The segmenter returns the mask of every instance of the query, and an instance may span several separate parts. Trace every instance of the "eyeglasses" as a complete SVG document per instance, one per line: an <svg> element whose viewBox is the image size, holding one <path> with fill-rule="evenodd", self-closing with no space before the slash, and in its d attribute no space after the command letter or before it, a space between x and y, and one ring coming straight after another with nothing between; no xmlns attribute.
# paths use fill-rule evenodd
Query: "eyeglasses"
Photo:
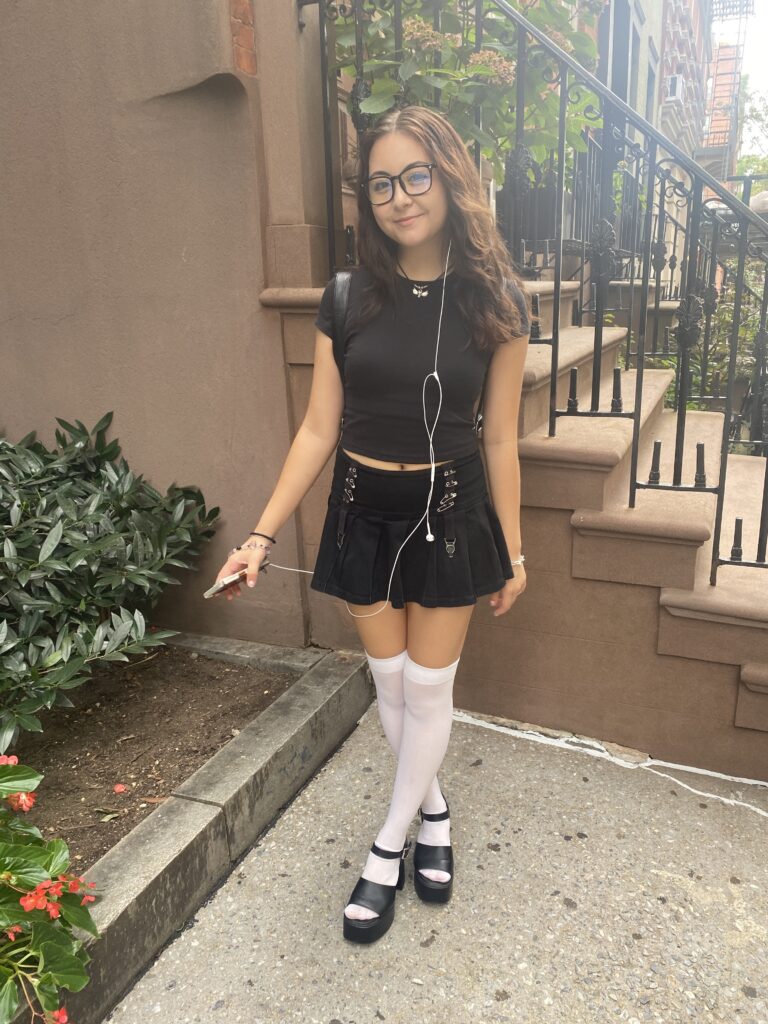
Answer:
<svg viewBox="0 0 768 1024"><path fill-rule="evenodd" d="M395 180L399 181L402 189L408 196L420 195L429 191L432 185L432 168L438 166L436 162L428 163L421 162L410 165L399 174L390 176L383 173L378 173L371 176L365 181L360 186L372 205L382 205L392 200L394 196L394 184Z"/></svg>

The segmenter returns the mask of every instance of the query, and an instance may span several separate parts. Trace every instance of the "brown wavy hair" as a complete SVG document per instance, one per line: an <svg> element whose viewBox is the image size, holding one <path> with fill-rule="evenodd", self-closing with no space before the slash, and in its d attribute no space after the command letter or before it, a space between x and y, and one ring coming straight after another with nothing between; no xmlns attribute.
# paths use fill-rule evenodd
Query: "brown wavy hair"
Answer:
<svg viewBox="0 0 768 1024"><path fill-rule="evenodd" d="M521 335L521 315L510 288L504 286L505 279L519 286L520 282L482 187L476 166L459 134L443 114L426 107L411 105L384 113L360 139L357 183L358 201L358 259L372 278L371 285L363 291L358 326L366 322L380 311L386 303L397 304L396 279L397 243L383 232L375 220L371 206L359 184L368 177L371 149L377 140L391 132L406 132L423 145L431 161L437 162L446 189L448 206L447 235L451 242L456 303L467 322L473 325L473 340L479 349L493 351L498 344Z"/></svg>

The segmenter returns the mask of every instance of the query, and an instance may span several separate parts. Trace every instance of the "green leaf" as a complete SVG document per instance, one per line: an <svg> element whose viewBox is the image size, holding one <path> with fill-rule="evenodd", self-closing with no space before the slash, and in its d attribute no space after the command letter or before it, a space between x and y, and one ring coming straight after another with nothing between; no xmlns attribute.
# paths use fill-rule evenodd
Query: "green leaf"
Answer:
<svg viewBox="0 0 768 1024"><path fill-rule="evenodd" d="M0 988L0 1024L10 1024L18 1008L20 999L20 993L14 975L5 981Z"/></svg>
<svg viewBox="0 0 768 1024"><path fill-rule="evenodd" d="M63 892L60 900L61 912L63 917L71 924L99 938L99 932L86 906L81 906L80 902L84 893L76 894Z"/></svg>
<svg viewBox="0 0 768 1024"><path fill-rule="evenodd" d="M41 971L44 967L53 977L58 985L71 991L80 991L88 982L88 976L79 959L75 956L67 952L59 945L53 942L43 942L39 951L41 956L40 965Z"/></svg>
<svg viewBox="0 0 768 1024"><path fill-rule="evenodd" d="M398 74L400 81L407 82L419 69L419 61L414 57L412 57L407 60L399 67Z"/></svg>
<svg viewBox="0 0 768 1024"><path fill-rule="evenodd" d="M59 992L59 987L54 978L49 972L44 972L40 977L36 987L36 993L41 1006L46 1012L51 1013L57 1009L60 1003Z"/></svg>
<svg viewBox="0 0 768 1024"><path fill-rule="evenodd" d="M0 798L4 798L13 793L34 791L42 780L43 775L24 765L6 765L0 765ZM3 845L0 844L0 851Z"/></svg>
<svg viewBox="0 0 768 1024"><path fill-rule="evenodd" d="M392 78L385 76L374 79L372 86L372 96L392 95L393 96L397 94L401 91L401 87L399 83Z"/></svg>
<svg viewBox="0 0 768 1024"><path fill-rule="evenodd" d="M395 100L394 96L386 95L380 95L378 96L371 96L362 101L360 105L360 109L362 113L376 114L381 113L391 108L395 104Z"/></svg>
<svg viewBox="0 0 768 1024"><path fill-rule="evenodd" d="M91 433L94 434L106 429L111 424L113 417L113 411L109 411L103 416L94 427Z"/></svg>
<svg viewBox="0 0 768 1024"><path fill-rule="evenodd" d="M4 856L0 858L0 866L2 870L11 872L15 879L15 883L32 889L49 878L48 873L45 868L31 861L30 856L36 849L16 844L13 848L19 851L23 851L23 856L12 857Z"/></svg>
<svg viewBox="0 0 768 1024"><path fill-rule="evenodd" d="M42 732L43 728L39 719L35 715L21 714L16 714L16 720L19 726L30 732Z"/></svg>
<svg viewBox="0 0 768 1024"><path fill-rule="evenodd" d="M122 622L115 630L107 645L104 654L109 655L119 647L131 633L134 624L132 620L128 622Z"/></svg>
<svg viewBox="0 0 768 1024"><path fill-rule="evenodd" d="M64 840L58 839L54 839L47 844L47 852L50 858L48 868L49 873L52 878L56 878L60 874L66 873L70 863L70 854L68 846Z"/></svg>
<svg viewBox="0 0 768 1024"><path fill-rule="evenodd" d="M60 542L64 527L63 520L59 518L46 537L39 552L38 561L42 563L46 562Z"/></svg>

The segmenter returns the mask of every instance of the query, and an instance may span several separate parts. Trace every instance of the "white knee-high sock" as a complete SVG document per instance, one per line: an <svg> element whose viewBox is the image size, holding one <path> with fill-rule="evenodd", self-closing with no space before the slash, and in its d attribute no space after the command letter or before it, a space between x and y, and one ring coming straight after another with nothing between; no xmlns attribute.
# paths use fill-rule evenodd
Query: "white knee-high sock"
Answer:
<svg viewBox="0 0 768 1024"><path fill-rule="evenodd" d="M407 655L403 670L403 688L405 704L402 732L392 799L387 818L376 839L377 844L387 849L400 849L404 843L408 828L444 758L449 741L453 718L453 685L459 659L445 667L431 668L418 664Z"/></svg>
<svg viewBox="0 0 768 1024"><path fill-rule="evenodd" d="M376 844L388 850L402 849L410 822L421 804L426 802L427 791L433 786L436 790L434 811L444 810L444 803L436 776L447 749L452 724L453 702L453 683L460 658L445 668L433 669L419 665L405 653L390 659L372 659L368 656L377 691L380 715L386 736L399 757L389 814L376 839ZM367 879L384 884L395 884L400 861L380 858L370 851L362 875ZM349 918L369 919L377 915L369 909L350 902L344 910ZM446 879L447 873L428 871L428 877ZM446 822L422 824L443 827ZM402 660L402 671L395 668ZM385 698L381 702L379 687ZM425 807L428 814L433 809Z"/></svg>
<svg viewBox="0 0 768 1024"><path fill-rule="evenodd" d="M379 717L386 737L396 757L399 756L405 706L403 675L407 654L407 649L399 654L385 659L376 659L365 652L376 689ZM445 809L445 802L442 796L437 774L431 781L421 806L424 813L439 813Z"/></svg>

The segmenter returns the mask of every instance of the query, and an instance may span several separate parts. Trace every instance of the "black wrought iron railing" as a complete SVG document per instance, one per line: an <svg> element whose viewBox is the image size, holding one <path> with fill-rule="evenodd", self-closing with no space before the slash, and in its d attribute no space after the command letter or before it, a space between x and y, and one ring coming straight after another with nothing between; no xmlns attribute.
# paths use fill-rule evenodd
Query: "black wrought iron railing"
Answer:
<svg viewBox="0 0 768 1024"><path fill-rule="evenodd" d="M554 437L559 416L626 417L633 421L628 505L635 508L638 489L711 492L716 498L710 583L715 585L721 564L768 568L768 372L766 368L768 296L768 223L749 207L752 180L744 184L741 199L616 95L505 0L454 0L452 7L463 14L473 49L494 48L516 61L515 82L507 88L511 128L508 138L494 140L503 157L504 181L496 194L497 221L513 257L525 277L554 282L552 336L532 338L532 342L552 346L548 433ZM300 8L319 5L323 73L330 267L339 266L334 229L341 188L331 173L337 143L327 69L338 57L328 53L329 24L343 25L348 41L354 38L352 114L356 130L361 133L376 117L360 112L360 103L371 93L366 30L376 10L392 30L392 58L403 59L403 17L428 10L433 28L440 32L443 0L297 0ZM661 481L660 442L655 447L649 479L637 479L644 370L660 363L675 367L675 384L670 402L676 417L671 479ZM562 330L561 303L563 281L578 281L573 323L595 326L589 408L579 406L576 370L572 370L567 408L557 408L557 371ZM735 517L731 549L725 555L721 538L730 452L762 458L762 491L748 511L758 520L753 558L743 552L743 515ZM687 414L691 408L718 411L723 416L718 479L707 480L703 445L698 445L694 483L682 483ZM619 313L627 315L623 367L636 369L633 409L626 412L617 371L610 408L601 408L602 361L606 331ZM541 135L528 112L543 102L556 111L554 140L542 153ZM346 251L341 262L354 262L354 231L346 225ZM483 110L476 108L474 122L480 135ZM435 88L432 103L441 107L441 89ZM480 168L480 140L473 149Z"/></svg>

